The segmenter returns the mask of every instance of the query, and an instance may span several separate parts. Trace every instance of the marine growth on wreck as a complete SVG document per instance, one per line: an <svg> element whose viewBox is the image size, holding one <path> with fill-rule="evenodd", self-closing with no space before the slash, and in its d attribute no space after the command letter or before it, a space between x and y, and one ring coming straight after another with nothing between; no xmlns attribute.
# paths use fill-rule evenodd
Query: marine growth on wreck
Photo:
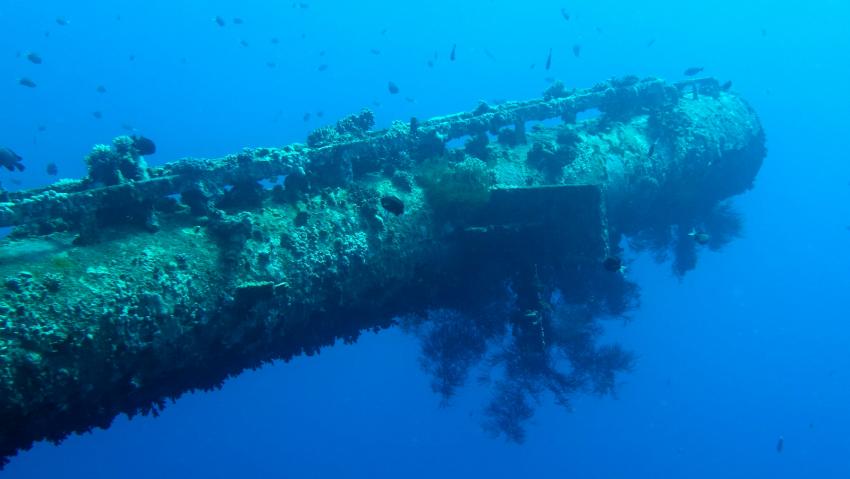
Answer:
<svg viewBox="0 0 850 479"><path fill-rule="evenodd" d="M273 360L314 353L337 340L354 341L361 331L399 324L422 339L423 367L433 375L432 388L448 401L474 367L489 365L493 394L485 408L488 429L520 442L535 399L545 391L565 406L576 392L613 393L617 374L632 367L632 355L616 346L597 344L600 319L619 316L637 305L638 289L623 273L622 245L673 254L676 275L695 267L699 248L718 248L735 237L740 221L726 200L750 188L765 155L764 136L757 116L744 100L709 77L677 83L627 77L572 91L557 82L539 99L478 106L474 111L427 119L410 118L377 132L367 109L311 134L305 144L250 149L218 159L186 159L148 168L132 137L118 137L109 145L97 145L87 157L88 177L34 190L2 193L0 225L14 227L0 247L0 461L40 440L60 441L69 434L107 426L119 414L157 413L168 401L190 390L216 388L229 376Z"/></svg>

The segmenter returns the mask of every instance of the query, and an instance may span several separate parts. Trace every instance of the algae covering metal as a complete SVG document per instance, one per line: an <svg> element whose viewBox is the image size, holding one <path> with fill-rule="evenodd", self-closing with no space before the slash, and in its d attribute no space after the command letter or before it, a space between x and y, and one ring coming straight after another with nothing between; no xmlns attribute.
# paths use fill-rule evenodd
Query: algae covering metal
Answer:
<svg viewBox="0 0 850 479"><path fill-rule="evenodd" d="M277 148L254 148L216 160L188 159L149 169L128 137L118 137L111 146L97 146L87 158L88 178L0 196L0 226L15 226L0 246L0 454L4 459L42 439L60 441L70 433L108 426L116 414L156 413L167 401L193 389L215 389L229 376L272 360L313 353L339 339L353 341L363 329L391 326L395 318L440 306L485 300L509 280L527 309L517 321L534 318L535 292L539 283L623 286L627 282L610 261L619 259L621 237L647 242L705 223L727 198L750 188L764 156L764 136L756 115L743 100L708 78L669 85L658 79L625 78L570 92L557 83L539 99L491 106L482 103L475 111L421 121L414 118L374 132L368 110L310 134L307 143ZM688 270L688 248L683 246L683 270Z"/></svg>

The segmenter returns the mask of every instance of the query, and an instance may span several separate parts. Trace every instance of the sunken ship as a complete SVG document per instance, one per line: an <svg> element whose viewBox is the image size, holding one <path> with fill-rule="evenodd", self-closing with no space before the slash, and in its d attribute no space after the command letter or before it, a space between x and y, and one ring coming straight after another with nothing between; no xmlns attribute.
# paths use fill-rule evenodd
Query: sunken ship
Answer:
<svg viewBox="0 0 850 479"><path fill-rule="evenodd" d="M765 136L755 111L739 96L711 77L677 82L627 77L572 91L556 82L538 99L479 106L472 111L428 119L397 121L385 130L373 131L373 115L367 110L310 133L307 142L272 148L250 148L218 159L185 159L149 168L132 138L119 136L109 145L97 145L87 157L87 177L0 195L0 226L12 228L0 245L0 463L39 440L58 442L70 434L108 426L118 414L153 414L188 390L218 388L226 378L273 360L314 353L338 340L354 341L361 331L391 326L399 317L436 307L462 308L498 295L509 282L518 306L510 319L514 333L530 349L546 343L544 285L584 292L585 301L607 302L607 312L618 315L626 306L611 298L627 284L621 266L625 239L674 244L680 271L692 268L698 245L687 234L706 225L729 198L750 189L765 156Z"/></svg>

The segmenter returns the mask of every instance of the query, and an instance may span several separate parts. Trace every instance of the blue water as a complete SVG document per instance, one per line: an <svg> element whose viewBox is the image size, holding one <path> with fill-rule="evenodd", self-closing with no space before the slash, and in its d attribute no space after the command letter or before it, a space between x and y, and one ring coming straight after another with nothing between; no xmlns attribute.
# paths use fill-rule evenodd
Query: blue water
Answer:
<svg viewBox="0 0 850 479"><path fill-rule="evenodd" d="M760 112L770 151L753 190L735 200L745 219L745 235L718 253L702 251L697 269L680 280L645 255L635 255L627 275L641 286L642 304L628 322L610 322L607 335L637 354L636 370L621 377L617 398L580 397L570 413L544 401L534 413L523 446L493 438L481 430L481 408L489 392L473 381L444 409L418 364L419 342L395 329L365 336L358 342L247 373L228 381L221 391L186 395L157 417L118 418L110 429L70 438L58 447L44 443L11 459L5 477L686 477L691 478L850 477L850 313L850 164L847 153L850 71L850 7L845 1L624 1L520 2L492 0L410 2L306 0L310 8L293 8L291 2L161 1L2 1L0 14L0 143L19 152L29 169L23 174L0 173L5 188L32 187L46 183L45 164L56 161L61 178L84 175L83 157L94 143L105 143L129 126L158 142L153 164L188 156L218 156L246 147L302 141L310 130L367 106L375 110L379 127L414 115L420 118L470 109L481 99L523 99L539 95L551 75L579 88L625 73L678 80L687 66L704 65L707 74L726 80ZM39 85L31 90L17 84L17 77L30 77ZM36 66L22 56L35 51L45 60ZM549 47L554 50L551 71L543 69ZM398 96L387 93L388 80L401 87ZM228 21L222 29L212 19L218 14ZM580 58L571 53L575 43L583 45ZM457 60L447 59L453 44L457 44ZM775 446L781 435L786 446L780 454ZM59 15L70 21L66 27L54 22Z"/></svg>

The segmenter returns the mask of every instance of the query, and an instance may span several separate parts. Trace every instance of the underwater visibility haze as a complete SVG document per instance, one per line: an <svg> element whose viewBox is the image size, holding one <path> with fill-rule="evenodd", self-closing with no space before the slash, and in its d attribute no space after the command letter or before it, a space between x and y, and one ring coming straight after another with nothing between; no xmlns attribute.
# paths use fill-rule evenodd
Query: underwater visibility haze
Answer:
<svg viewBox="0 0 850 479"><path fill-rule="evenodd" d="M475 0L467 2L211 1L5 2L0 7L0 474L8 477L769 477L847 477L850 473L850 325L850 167L847 160L850 5L837 1L672 2Z"/></svg>

